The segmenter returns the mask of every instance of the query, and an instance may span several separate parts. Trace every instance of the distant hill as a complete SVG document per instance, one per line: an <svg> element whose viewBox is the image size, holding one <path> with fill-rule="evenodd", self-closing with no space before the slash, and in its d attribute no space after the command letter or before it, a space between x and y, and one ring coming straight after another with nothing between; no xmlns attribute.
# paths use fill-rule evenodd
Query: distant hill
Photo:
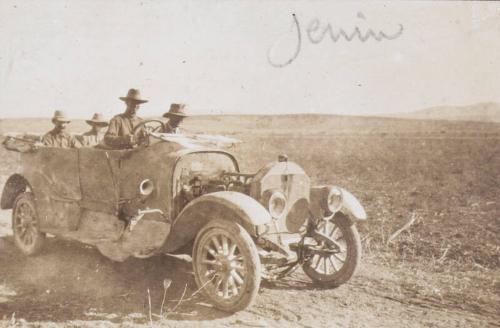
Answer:
<svg viewBox="0 0 500 328"><path fill-rule="evenodd" d="M387 115L393 117L417 119L438 120L468 121L491 122L500 122L500 104L491 102L489 103L480 103L467 106L443 106L433 107L409 113L402 113Z"/></svg>

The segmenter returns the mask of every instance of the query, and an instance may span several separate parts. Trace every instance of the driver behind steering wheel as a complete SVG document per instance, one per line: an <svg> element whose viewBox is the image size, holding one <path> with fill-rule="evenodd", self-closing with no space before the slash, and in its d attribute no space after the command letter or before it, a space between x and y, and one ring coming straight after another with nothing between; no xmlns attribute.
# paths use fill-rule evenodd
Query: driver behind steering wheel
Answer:
<svg viewBox="0 0 500 328"><path fill-rule="evenodd" d="M126 109L124 113L114 116L111 120L107 131L104 137L105 144L114 149L127 149L132 148L138 145L142 138L144 138L146 134L144 126L139 127L134 134L134 129L144 120L141 118L135 115L141 104L148 102L148 100L141 99L140 90L131 88L128 92L127 96L118 98L126 103Z"/></svg>

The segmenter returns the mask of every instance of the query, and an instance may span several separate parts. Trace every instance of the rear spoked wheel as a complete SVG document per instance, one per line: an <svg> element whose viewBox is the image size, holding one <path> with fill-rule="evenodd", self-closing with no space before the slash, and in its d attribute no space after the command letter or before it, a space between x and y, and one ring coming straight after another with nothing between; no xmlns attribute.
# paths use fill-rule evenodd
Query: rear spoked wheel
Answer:
<svg viewBox="0 0 500 328"><path fill-rule="evenodd" d="M214 220L206 225L198 234L195 241L193 251L193 264L196 283L206 297L218 308L224 311L233 312L243 310L251 304L257 295L261 279L261 265L255 244L245 229L235 222L220 220Z"/></svg>
<svg viewBox="0 0 500 328"><path fill-rule="evenodd" d="M12 226L15 245L26 255L35 255L41 251L45 240L45 234L40 232L39 229L38 218L32 193L28 192L22 193L16 198L12 214Z"/></svg>
<svg viewBox="0 0 500 328"><path fill-rule="evenodd" d="M307 245L307 259L302 266L304 273L315 282L326 287L336 287L348 281L354 274L361 258L361 244L359 234L354 224L344 215L339 213L331 218L323 220L318 227L318 231L322 234L328 237L328 240L315 236L313 244Z"/></svg>

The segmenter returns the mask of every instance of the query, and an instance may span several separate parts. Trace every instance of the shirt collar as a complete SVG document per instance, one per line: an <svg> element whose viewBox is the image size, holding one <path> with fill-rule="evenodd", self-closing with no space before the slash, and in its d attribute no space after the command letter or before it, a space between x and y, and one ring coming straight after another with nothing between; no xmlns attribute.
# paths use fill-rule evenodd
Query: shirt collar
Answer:
<svg viewBox="0 0 500 328"><path fill-rule="evenodd" d="M57 131L56 128L53 129L49 132L54 136L63 135L67 135L67 132L63 130L61 130Z"/></svg>
<svg viewBox="0 0 500 328"><path fill-rule="evenodd" d="M124 111L123 116L130 119L133 119L137 117L137 114L135 114L133 115L127 112L125 112Z"/></svg>

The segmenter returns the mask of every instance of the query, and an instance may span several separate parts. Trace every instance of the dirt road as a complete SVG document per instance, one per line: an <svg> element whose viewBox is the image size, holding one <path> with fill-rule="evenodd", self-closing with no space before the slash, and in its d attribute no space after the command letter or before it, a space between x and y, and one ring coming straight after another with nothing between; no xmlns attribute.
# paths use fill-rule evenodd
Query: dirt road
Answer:
<svg viewBox="0 0 500 328"><path fill-rule="evenodd" d="M71 326L111 326L150 325L147 291L150 290L153 325L168 327L223 327L227 326L256 327L475 327L499 326L500 315L489 299L480 304L466 304L459 298L445 298L438 292L427 286L437 279L432 275L376 263L376 258L365 257L363 264L357 275L350 283L337 289L327 290L320 289L313 285L300 270L281 282L275 283L264 282L255 305L247 310L230 316L213 308L199 295L189 298L195 291L191 267L187 260L164 256L143 260L134 259L121 263L113 263L102 256L94 249L78 244L50 238L42 255L30 258L23 257L14 246L9 231L9 213L3 210L0 217L0 317L0 325L63 327ZM172 279L172 284L166 294L164 318L159 317L164 290L163 279ZM185 301L179 303L186 285ZM407 283L421 281L417 286Z"/></svg>

